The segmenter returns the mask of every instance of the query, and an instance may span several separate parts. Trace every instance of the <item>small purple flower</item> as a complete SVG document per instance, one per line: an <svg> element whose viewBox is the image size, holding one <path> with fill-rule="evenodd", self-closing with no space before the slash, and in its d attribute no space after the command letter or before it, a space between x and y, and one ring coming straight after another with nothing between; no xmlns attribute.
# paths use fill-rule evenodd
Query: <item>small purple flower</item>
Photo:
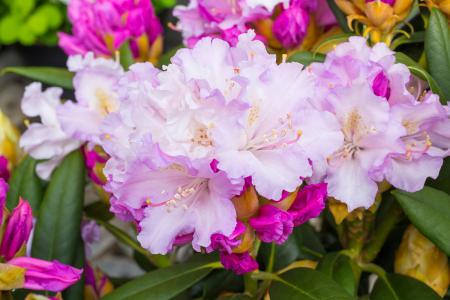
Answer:
<svg viewBox="0 0 450 300"><path fill-rule="evenodd" d="M242 275L244 274L258 269L258 264L254 258L247 252L239 254L233 253L229 254L225 252L220 252L220 259L225 269L231 270L238 275Z"/></svg>
<svg viewBox="0 0 450 300"><path fill-rule="evenodd" d="M327 183L321 183L319 184L314 184L303 187L297 194L297 196L294 202L288 211L293 219L294 226L298 226L303 224L312 218L318 217L325 207L325 202L327 198Z"/></svg>
<svg viewBox="0 0 450 300"><path fill-rule="evenodd" d="M211 244L208 250L216 250L230 254L232 253L232 249L239 246L241 243L240 237L243 235L246 229L245 225L241 222L238 222L234 231L231 235L227 237L226 235L216 233L211 236Z"/></svg>
<svg viewBox="0 0 450 300"><path fill-rule="evenodd" d="M287 239L292 232L294 224L291 214L276 207L271 205L265 205L261 207L261 208L258 216L250 219L249 223L255 230L260 240L267 243L274 242L277 244L283 244Z"/></svg>
<svg viewBox="0 0 450 300"><path fill-rule="evenodd" d="M32 229L33 223L32 218L32 211L31 207L27 201L20 199L18 206L14 209L8 219L4 235L1 243L0 250L0 254L5 260L9 260L14 257L17 253L27 242L29 238Z"/></svg>
<svg viewBox="0 0 450 300"><path fill-rule="evenodd" d="M309 23L310 18L307 10L303 8L299 5L292 5L286 9L278 16L273 25L273 30L276 37L281 43L285 48L292 48L300 45L304 38L306 34Z"/></svg>
<svg viewBox="0 0 450 300"><path fill-rule="evenodd" d="M389 79L384 72L385 71L380 71L374 79L372 84L372 88L375 94L375 95L389 99L390 95L390 84Z"/></svg>
<svg viewBox="0 0 450 300"><path fill-rule="evenodd" d="M55 260L51 262L29 257L19 257L8 261L8 264L16 266L25 269L25 282L23 287L27 289L52 291L53 292L58 292L63 290L77 282L81 278L82 270L71 267L72 266L65 265Z"/></svg>
<svg viewBox="0 0 450 300"><path fill-rule="evenodd" d="M10 175L8 168L8 161L5 157L0 155L0 178L4 179L6 181L9 179Z"/></svg>

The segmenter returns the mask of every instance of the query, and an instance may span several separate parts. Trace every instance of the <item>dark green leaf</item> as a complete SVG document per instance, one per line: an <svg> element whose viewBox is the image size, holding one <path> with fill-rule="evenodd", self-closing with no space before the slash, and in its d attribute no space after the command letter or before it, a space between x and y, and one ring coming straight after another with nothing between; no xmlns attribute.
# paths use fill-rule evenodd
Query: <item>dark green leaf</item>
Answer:
<svg viewBox="0 0 450 300"><path fill-rule="evenodd" d="M199 261L186 263L154 271L125 284L111 293L105 296L102 300L145 300L149 299L156 300L167 300L172 298L193 285L221 264L218 262L212 262L210 257L203 258Z"/></svg>
<svg viewBox="0 0 450 300"><path fill-rule="evenodd" d="M291 55L288 59L289 62L296 62L300 63L305 66L307 66L315 62L322 62L325 60L325 56L322 54L318 53L314 53L306 51L298 51Z"/></svg>
<svg viewBox="0 0 450 300"><path fill-rule="evenodd" d="M232 294L230 295L222 296L216 299L219 300L250 300L255 299L247 295L243 294Z"/></svg>
<svg viewBox="0 0 450 300"><path fill-rule="evenodd" d="M321 272L309 269L300 269L302 268L292 270L281 275L278 280L274 281L269 291L271 299L285 299L308 300L346 300L357 299L350 295L337 283Z"/></svg>
<svg viewBox="0 0 450 300"><path fill-rule="evenodd" d="M436 180L430 179L427 181L427 185L445 192L450 195L450 157L448 157L444 159L443 167L442 165L439 175Z"/></svg>
<svg viewBox="0 0 450 300"><path fill-rule="evenodd" d="M425 39L425 32L423 31L416 31L418 32L414 32L411 36L407 37L408 36L402 36L394 40L391 46L391 49L395 49L402 45L409 44L419 43L423 43Z"/></svg>
<svg viewBox="0 0 450 300"><path fill-rule="evenodd" d="M386 279L379 278L376 283L370 296L370 300L436 300L441 299L434 291L423 283L414 279L413 278L397 274L387 274Z"/></svg>
<svg viewBox="0 0 450 300"><path fill-rule="evenodd" d="M8 67L0 70L0 76L8 73L12 73L20 75L26 77L30 79L39 81L48 85L57 86L69 89L73 89L72 81L74 74L63 68L47 67Z"/></svg>
<svg viewBox="0 0 450 300"><path fill-rule="evenodd" d="M134 60L132 52L130 46L128 42L124 43L123 43L119 50L120 52L120 62L122 66L125 70L128 70L130 66L134 63Z"/></svg>
<svg viewBox="0 0 450 300"><path fill-rule="evenodd" d="M165 65L169 65L170 64L170 60L175 54L178 50L182 48L182 46L178 46L169 50L162 55L159 61L159 62L158 66L161 67Z"/></svg>
<svg viewBox="0 0 450 300"><path fill-rule="evenodd" d="M36 223L31 254L35 257L47 260L57 259L63 263L70 264L74 262L77 251L77 245L79 241L80 235L81 218L84 198L85 172L83 157L80 150L76 150L66 157L53 173L52 177L43 199L39 216Z"/></svg>
<svg viewBox="0 0 450 300"><path fill-rule="evenodd" d="M398 190L391 191L392 193L398 201L400 205L410 220L418 230L434 243L448 255L450 255L450 199L449 195L441 191L426 186L424 189L418 192L410 193Z"/></svg>
<svg viewBox="0 0 450 300"><path fill-rule="evenodd" d="M35 174L35 169L37 161L27 155L22 161L12 174L12 176L9 181L9 188L7 198L7 207L10 211L17 205L20 197L21 197L29 202L33 210L33 215L37 216L38 214L43 195L43 184L39 177Z"/></svg>
<svg viewBox="0 0 450 300"><path fill-rule="evenodd" d="M450 97L450 31L447 18L438 8L432 8L428 27L425 36L425 50L430 72L433 77L438 83L442 90L445 96L443 100L447 101Z"/></svg>
<svg viewBox="0 0 450 300"><path fill-rule="evenodd" d="M348 26L347 19L347 18L345 15L339 8L336 4L334 0L327 0L328 5L332 11L338 23L342 30L346 33L350 33L351 31Z"/></svg>
<svg viewBox="0 0 450 300"><path fill-rule="evenodd" d="M84 209L84 211L89 218L99 220L106 222L112 219L114 216L109 210L109 206L103 201L98 201L87 205Z"/></svg>
<svg viewBox="0 0 450 300"><path fill-rule="evenodd" d="M316 269L321 272L327 275L332 279L342 286L349 294L356 296L360 274L361 272L358 266L347 256L340 253L330 253L325 256L318 265Z"/></svg>
<svg viewBox="0 0 450 300"><path fill-rule="evenodd" d="M75 284L67 289L63 293L63 300L76 300L83 299L84 288L85 278L84 272L81 279ZM80 236L78 241L76 254L74 261L71 265L79 269L83 269L85 265L85 260L84 245L83 241Z"/></svg>
<svg viewBox="0 0 450 300"><path fill-rule="evenodd" d="M429 85L432 91L440 96L440 101L445 104L446 100L445 96L441 88L434 78L425 70L417 63L411 58L405 54L400 52L396 52L396 58L397 62L404 64L408 67L412 74L428 82Z"/></svg>
<svg viewBox="0 0 450 300"><path fill-rule="evenodd" d="M235 275L232 271L224 270L217 270L212 274L202 281L203 287L203 300L212 300L216 299L220 293L227 292L234 292L236 293L243 290L243 283L242 276Z"/></svg>

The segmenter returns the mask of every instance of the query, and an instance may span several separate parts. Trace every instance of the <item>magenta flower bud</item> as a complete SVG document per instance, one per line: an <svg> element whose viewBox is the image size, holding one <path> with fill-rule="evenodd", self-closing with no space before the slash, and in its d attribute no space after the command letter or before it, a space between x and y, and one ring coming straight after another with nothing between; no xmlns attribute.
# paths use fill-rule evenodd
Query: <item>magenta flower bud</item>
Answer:
<svg viewBox="0 0 450 300"><path fill-rule="evenodd" d="M298 226L306 222L310 219L319 216L325 207L325 202L327 198L327 183L321 183L319 184L313 184L303 187L297 194L297 196L294 202L288 211L293 219L294 226Z"/></svg>
<svg viewBox="0 0 450 300"><path fill-rule="evenodd" d="M245 233L246 227L242 222L238 222L234 231L231 235L227 237L226 235L216 233L211 236L211 244L208 248L208 252L216 250L230 254L232 253L232 249L240 245L242 241L241 241L240 237Z"/></svg>
<svg viewBox="0 0 450 300"><path fill-rule="evenodd" d="M8 185L3 178L0 178L0 227L3 223L3 216L6 202L8 187Z"/></svg>
<svg viewBox="0 0 450 300"><path fill-rule="evenodd" d="M364 2L368 3L376 1L379 1L383 3L387 4L391 6L394 6L395 2L395 0L367 0Z"/></svg>
<svg viewBox="0 0 450 300"><path fill-rule="evenodd" d="M241 253L241 254L221 252L220 255L220 259L225 269L231 270L238 275L242 275L244 274L258 269L258 264L254 258L247 252Z"/></svg>
<svg viewBox="0 0 450 300"><path fill-rule="evenodd" d="M293 48L301 44L306 34L310 19L307 10L297 5L292 5L283 11L276 19L273 25L273 31L278 41L282 44L284 48Z"/></svg>
<svg viewBox="0 0 450 300"><path fill-rule="evenodd" d="M6 227L0 247L0 254L5 260L9 260L14 257L19 250L26 244L29 238L32 228L33 223L32 218L32 210L30 204L22 199L21 198L18 206L13 210L7 221Z"/></svg>
<svg viewBox="0 0 450 300"><path fill-rule="evenodd" d="M291 214L276 207L271 205L265 205L260 208L259 216L250 219L249 224L256 232L261 241L268 243L273 242L277 244L283 244L287 239L292 232L294 224Z"/></svg>
<svg viewBox="0 0 450 300"><path fill-rule="evenodd" d="M390 95L390 83L388 78L385 74L384 71L380 71L374 79L372 84L372 88L375 94L375 95L389 99Z"/></svg>
<svg viewBox="0 0 450 300"><path fill-rule="evenodd" d="M63 264L55 260L51 262L29 257L19 257L11 260L7 263L25 269L25 279L24 288L35 290L43 290L55 292L59 292L74 284L81 278L82 270Z"/></svg>
<svg viewBox="0 0 450 300"><path fill-rule="evenodd" d="M10 174L8 168L8 161L4 156L0 156L0 178L5 180L5 181L9 180Z"/></svg>

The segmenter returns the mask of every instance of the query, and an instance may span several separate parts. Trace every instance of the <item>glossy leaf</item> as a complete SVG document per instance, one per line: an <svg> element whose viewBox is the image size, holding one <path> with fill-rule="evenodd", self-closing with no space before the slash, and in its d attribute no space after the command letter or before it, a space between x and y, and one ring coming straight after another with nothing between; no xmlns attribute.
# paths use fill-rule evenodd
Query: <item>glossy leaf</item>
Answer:
<svg viewBox="0 0 450 300"><path fill-rule="evenodd" d="M67 289L63 291L63 300L76 300L83 299L85 278L85 274L83 272L81 279L76 283L72 286ZM78 240L77 247L76 255L74 260L71 265L79 269L83 269L85 265L85 260L84 245L83 241L80 236Z"/></svg>
<svg viewBox="0 0 450 300"><path fill-rule="evenodd" d="M128 41L121 46L119 51L120 53L120 63L125 70L128 70L130 66L134 63L134 60L132 52Z"/></svg>
<svg viewBox="0 0 450 300"><path fill-rule="evenodd" d="M436 300L441 299L433 290L423 283L414 279L413 278L397 274L387 274L385 278L379 278L376 283L374 287L370 296L370 300L416 300Z"/></svg>
<svg viewBox="0 0 450 300"><path fill-rule="evenodd" d="M450 179L450 157L448 157L444 159L443 167L442 165L439 175L436 179L428 179L427 183L427 187L428 186L438 189L447 193L448 194L450 194L450 183L449 185Z"/></svg>
<svg viewBox="0 0 450 300"><path fill-rule="evenodd" d="M39 216L36 222L31 255L35 257L47 260L51 260L56 259L63 263L72 264L76 258L77 248L80 236L80 232L81 220L84 196L85 174L85 167L83 157L81 151L77 150L67 156L52 174L51 180L44 195Z"/></svg>
<svg viewBox="0 0 450 300"><path fill-rule="evenodd" d="M438 83L442 90L445 96L445 100L450 99L450 31L447 18L438 8L432 8L428 27L425 36L425 51L430 72L433 77Z"/></svg>
<svg viewBox="0 0 450 300"><path fill-rule="evenodd" d="M27 155L13 172L9 182L9 188L7 198L7 208L11 211L15 207L16 207L19 201L19 197L21 197L29 202L32 208L34 217L38 215L39 209L42 199L44 190L42 182L35 172L37 161Z"/></svg>
<svg viewBox="0 0 450 300"><path fill-rule="evenodd" d="M321 272L309 269L297 269L290 271L283 274L271 284L269 291L271 299L285 299L308 300L347 300L356 299L349 294L337 283Z"/></svg>
<svg viewBox="0 0 450 300"><path fill-rule="evenodd" d="M434 78L430 74L411 58L405 54L400 52L396 52L396 58L397 62L404 64L408 67L412 74L428 82L429 85L432 91L440 96L440 100L444 105L446 102L446 98L441 88Z"/></svg>
<svg viewBox="0 0 450 300"><path fill-rule="evenodd" d="M296 52L289 57L288 60L290 62L297 62L303 64L301 65L307 66L315 62L322 62L325 60L325 56L322 54L318 53L314 53L306 51L298 51L300 52Z"/></svg>
<svg viewBox="0 0 450 300"><path fill-rule="evenodd" d="M166 300L171 299L193 285L206 276L215 268L221 264L218 262L211 262L212 257L202 257L201 261L190 262L170 267L157 270L146 274L136 279L125 284L104 297L103 300L145 300L149 299L156 300Z"/></svg>
<svg viewBox="0 0 450 300"><path fill-rule="evenodd" d="M414 193L410 193L398 190L394 190L392 193L410 220L418 230L434 243L449 256L450 253L450 196L444 192L426 186L423 190Z"/></svg>
<svg viewBox="0 0 450 300"><path fill-rule="evenodd" d="M3 75L7 73L13 73L34 80L50 85L69 89L73 89L73 85L72 82L74 74L70 72L65 68L47 67L8 67L0 70L0 75Z"/></svg>
<svg viewBox="0 0 450 300"><path fill-rule="evenodd" d="M105 222L111 220L114 216L114 214L109 211L109 205L107 204L103 201L98 201L93 203L92 203L84 207L84 211L87 216L92 219L100 220Z"/></svg>
<svg viewBox="0 0 450 300"><path fill-rule="evenodd" d="M316 269L317 270L325 274L342 286L349 294L356 296L361 271L357 265L347 256L340 253L329 253L323 258L319 264Z"/></svg>

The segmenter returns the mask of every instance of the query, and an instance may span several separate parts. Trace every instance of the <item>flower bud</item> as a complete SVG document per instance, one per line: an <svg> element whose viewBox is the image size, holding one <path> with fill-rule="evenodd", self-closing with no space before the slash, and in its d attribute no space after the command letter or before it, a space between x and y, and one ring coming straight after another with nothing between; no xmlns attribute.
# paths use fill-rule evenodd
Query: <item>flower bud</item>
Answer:
<svg viewBox="0 0 450 300"><path fill-rule="evenodd" d="M0 178L6 180L4 181L8 181L10 176L10 173L8 167L9 162L8 161L6 158L6 157L0 155Z"/></svg>
<svg viewBox="0 0 450 300"><path fill-rule="evenodd" d="M17 129L11 122L4 113L0 109L0 156L2 156L6 159L9 164L9 169L17 163L20 156L20 149L18 145L18 142L20 135L19 131Z"/></svg>
<svg viewBox="0 0 450 300"><path fill-rule="evenodd" d="M52 297L48 297L43 295L33 294L28 294L25 299L26 300L63 300L61 293L58 293L56 296Z"/></svg>
<svg viewBox="0 0 450 300"><path fill-rule="evenodd" d="M396 253L395 262L395 272L412 277L423 282L433 289L442 297L445 295L450 283L450 271L447 256L437 247L425 237L414 227L410 225L405 232L399 248Z"/></svg>
<svg viewBox="0 0 450 300"><path fill-rule="evenodd" d="M254 258L247 252L239 254L234 254L236 253L229 254L225 252L220 252L220 259L225 269L231 270L238 275L242 275L255 270L258 269L258 264Z"/></svg>
<svg viewBox="0 0 450 300"><path fill-rule="evenodd" d="M0 264L0 291L5 290L11 290L23 287L25 279L25 269L15 266L8 264Z"/></svg>
<svg viewBox="0 0 450 300"><path fill-rule="evenodd" d="M114 288L112 284L108 278L104 275L102 271L98 268L94 269L87 263L85 267L85 277L84 300L98 300L100 299L112 291Z"/></svg>
<svg viewBox="0 0 450 300"><path fill-rule="evenodd" d="M6 207L5 207L7 195L8 188L8 184L1 178L0 179L0 227L2 226L3 222L3 218L5 211Z"/></svg>
<svg viewBox="0 0 450 300"><path fill-rule="evenodd" d="M318 217L321 213L325 207L325 202L327 198L327 184L322 183L320 184L314 184L303 187L297 194L296 198L294 202L288 211L291 215L293 219L294 226L298 226L303 224L312 218Z"/></svg>
<svg viewBox="0 0 450 300"><path fill-rule="evenodd" d="M18 257L9 261L8 264L25 269L25 281L23 287L27 289L36 290L43 290L55 292L61 291L74 284L81 278L82 270L74 268L70 266L62 264L55 260L51 262L29 257Z"/></svg>
<svg viewBox="0 0 450 300"><path fill-rule="evenodd" d="M273 30L276 37L280 42L285 49L293 48L301 44L306 34L310 19L307 11L299 6L291 6L286 9L278 16L273 25Z"/></svg>
<svg viewBox="0 0 450 300"><path fill-rule="evenodd" d="M256 232L261 241L268 243L273 242L277 244L282 244L286 241L293 230L294 225L292 216L288 212L281 210L274 206L270 205L265 205L261 207L258 216L250 219L249 224Z"/></svg>
<svg viewBox="0 0 450 300"><path fill-rule="evenodd" d="M375 27L379 27L379 28L383 27L387 24L389 19L393 16L394 12L394 10L391 4L381 1L369 0L371 1L366 1L366 9L365 11L368 18Z"/></svg>
<svg viewBox="0 0 450 300"><path fill-rule="evenodd" d="M259 206L259 199L254 187L250 184L246 182L244 189L241 195L233 198L232 201L235 207L237 215L238 220L246 220L257 213Z"/></svg>
<svg viewBox="0 0 450 300"><path fill-rule="evenodd" d="M249 226L247 225L244 233L241 239L241 242L237 247L233 248L233 253L242 253L247 252L251 250L254 244L255 238L255 233L253 229Z"/></svg>
<svg viewBox="0 0 450 300"><path fill-rule="evenodd" d="M30 204L22 199L20 199L18 206L13 210L7 221L6 227L0 247L0 254L5 260L9 260L17 254L21 248L25 246L27 242L31 232L33 224L32 219L32 210Z"/></svg>
<svg viewBox="0 0 450 300"><path fill-rule="evenodd" d="M226 236L222 234L216 233L211 236L211 244L209 248L208 246L208 251L212 251L217 250L223 252L232 253L233 248L238 247L241 243L241 237L246 230L246 226L242 222L238 222L234 231L230 236Z"/></svg>

